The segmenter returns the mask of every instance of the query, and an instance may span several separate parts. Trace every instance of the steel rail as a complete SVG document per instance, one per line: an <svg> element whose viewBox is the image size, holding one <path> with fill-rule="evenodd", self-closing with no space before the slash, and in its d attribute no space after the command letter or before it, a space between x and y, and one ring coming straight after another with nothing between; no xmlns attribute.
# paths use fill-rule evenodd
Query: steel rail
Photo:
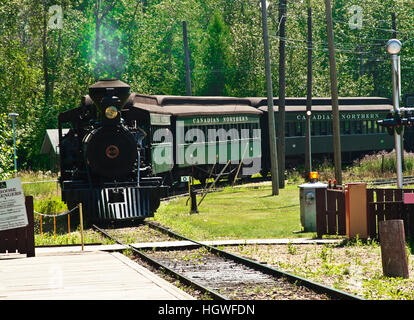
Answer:
<svg viewBox="0 0 414 320"><path fill-rule="evenodd" d="M376 185L384 185L393 184L395 183L397 179L395 178L389 178L387 179L379 179L369 180L363 181L365 180L353 181L356 182L362 182L367 184ZM414 176L407 176L403 177L404 181L403 185L407 185L411 183L414 183Z"/></svg>
<svg viewBox="0 0 414 320"><path fill-rule="evenodd" d="M168 229L149 221L144 221L145 224L154 229L163 232L172 237L183 240L192 242L202 247L204 247L211 252L217 255L222 256L234 261L261 272L278 278L285 277L289 282L304 286L312 290L317 293L324 294L334 299L349 300L366 300L358 296L350 294L346 292L329 287L293 274L283 271L277 269L257 262L219 249L199 242L180 235Z"/></svg>
<svg viewBox="0 0 414 320"><path fill-rule="evenodd" d="M94 224L92 227L97 231L104 235L106 237L116 242L117 243L130 249L135 253L143 260L148 263L152 266L156 268L166 272L179 280L189 286L192 286L205 293L207 293L215 299L218 300L230 300L230 299L220 294L214 290L195 281L185 276L180 273L175 271L162 263L158 262L157 260L153 259L141 251L128 244L126 244L119 240L115 238Z"/></svg>

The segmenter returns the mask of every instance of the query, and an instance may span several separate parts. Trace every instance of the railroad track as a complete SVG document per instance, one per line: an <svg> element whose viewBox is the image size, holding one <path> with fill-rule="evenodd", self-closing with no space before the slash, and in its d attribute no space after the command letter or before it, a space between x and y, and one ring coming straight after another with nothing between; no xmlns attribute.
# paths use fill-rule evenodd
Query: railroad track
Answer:
<svg viewBox="0 0 414 320"><path fill-rule="evenodd" d="M131 250L141 259L153 267L162 271L177 279L181 282L190 287L193 287L205 294L207 294L212 298L216 300L229 300L228 298L220 294L214 290L195 280L188 277L181 273L174 270L161 262L154 259L149 255L145 253L141 250L139 250L128 244L126 244L110 235L109 233L95 225L92 225L94 229L99 232L106 237L116 242L117 243L129 248Z"/></svg>
<svg viewBox="0 0 414 320"><path fill-rule="evenodd" d="M397 178L388 178L384 179L364 180L353 181L351 182L363 183L367 183L365 184L375 186L388 185L396 185L397 181ZM407 176L403 177L403 185L410 185L414 184L414 176Z"/></svg>
<svg viewBox="0 0 414 320"><path fill-rule="evenodd" d="M364 181L368 184L375 185L387 185L396 184L397 180L396 178L391 178L387 179L379 179L368 181ZM409 185L414 184L414 176L405 176L407 177L403 177L403 185Z"/></svg>
<svg viewBox="0 0 414 320"><path fill-rule="evenodd" d="M153 250L145 252L116 239L107 232L94 225L94 229L116 242L129 248L141 259L152 266L165 272L189 286L194 287L202 292L206 293L216 300L243 299L255 300L272 298L285 300L295 298L301 300L311 299L313 300L324 299L347 300L364 300L361 298L350 294L274 268L265 264L250 260L182 236L154 223L146 221L145 224L152 228L168 235L173 238L193 243L192 248L168 249L159 251Z"/></svg>

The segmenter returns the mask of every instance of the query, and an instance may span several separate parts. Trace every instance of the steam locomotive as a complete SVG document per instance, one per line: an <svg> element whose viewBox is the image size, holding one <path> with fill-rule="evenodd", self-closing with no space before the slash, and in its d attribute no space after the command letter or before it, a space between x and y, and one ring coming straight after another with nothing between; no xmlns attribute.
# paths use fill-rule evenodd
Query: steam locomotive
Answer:
<svg viewBox="0 0 414 320"><path fill-rule="evenodd" d="M122 110L130 96L130 87L120 80L109 80L101 80L89 87L89 95L83 96L79 107L60 113L58 117L58 128L60 152L60 175L59 180L62 192L62 200L67 204L69 209L73 208L82 203L84 215L88 222L101 221L140 219L153 216L160 203L160 196L164 189L161 178L152 176L143 154L142 141L147 133L140 127L140 119L127 120L128 110ZM69 127L69 131L63 136L63 126Z"/></svg>

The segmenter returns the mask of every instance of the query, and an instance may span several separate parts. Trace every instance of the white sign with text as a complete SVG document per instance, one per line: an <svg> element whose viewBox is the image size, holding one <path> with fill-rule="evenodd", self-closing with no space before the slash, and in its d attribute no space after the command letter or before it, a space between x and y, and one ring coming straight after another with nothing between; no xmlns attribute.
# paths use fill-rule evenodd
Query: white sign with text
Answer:
<svg viewBox="0 0 414 320"><path fill-rule="evenodd" d="M24 227L28 225L28 221L26 209L25 204L25 200L21 182L20 178L16 178L5 181L0 181L0 231Z"/></svg>

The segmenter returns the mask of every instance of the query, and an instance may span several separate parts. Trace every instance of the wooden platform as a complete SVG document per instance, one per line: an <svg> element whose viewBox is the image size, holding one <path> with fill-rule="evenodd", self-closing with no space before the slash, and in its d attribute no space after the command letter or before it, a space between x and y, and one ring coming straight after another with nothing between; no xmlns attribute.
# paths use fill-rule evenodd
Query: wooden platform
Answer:
<svg viewBox="0 0 414 320"><path fill-rule="evenodd" d="M190 300L194 298L119 253L98 251L87 251L83 252L73 252L42 254L36 253L36 257L27 258L23 255L0 255L0 299L8 299L27 300L31 299L42 300L132 300Z"/></svg>

